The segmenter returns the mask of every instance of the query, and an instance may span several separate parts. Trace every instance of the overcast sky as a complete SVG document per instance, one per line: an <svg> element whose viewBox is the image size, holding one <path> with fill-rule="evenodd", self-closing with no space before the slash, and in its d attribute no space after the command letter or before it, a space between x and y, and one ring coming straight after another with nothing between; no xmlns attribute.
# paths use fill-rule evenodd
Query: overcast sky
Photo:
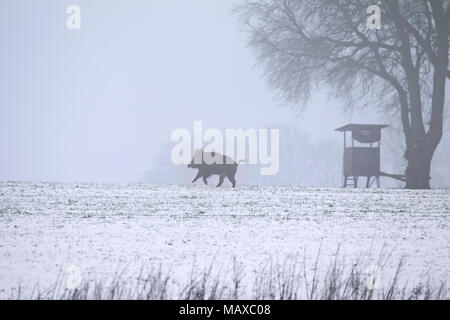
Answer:
<svg viewBox="0 0 450 320"><path fill-rule="evenodd" d="M315 139L340 139L333 129L359 116L342 116L335 102L326 99L320 91L314 96L309 109L297 120L291 109L280 106L273 92L268 89L259 69L254 67L255 61L251 51L245 47L245 37L231 13L232 1L190 0L163 1L39 0L1 0L0 5L0 159L0 180L93 181L135 181L152 166L152 161L161 146L169 141L172 131L178 128L193 129L193 120L202 120L205 128L261 128L269 125L286 124L302 128ZM81 30L67 30L66 25L66 8L70 3L81 7Z"/></svg>

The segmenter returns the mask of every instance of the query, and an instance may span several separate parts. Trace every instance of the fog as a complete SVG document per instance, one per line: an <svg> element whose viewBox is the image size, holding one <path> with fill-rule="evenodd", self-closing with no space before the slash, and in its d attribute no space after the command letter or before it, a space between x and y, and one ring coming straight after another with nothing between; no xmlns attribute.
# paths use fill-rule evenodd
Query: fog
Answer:
<svg viewBox="0 0 450 320"><path fill-rule="evenodd" d="M0 2L0 38L2 46L0 53L0 180L20 180L121 182L190 183L195 173L184 167L174 168L170 163L171 132L179 128L193 129L194 120L201 120L205 128L292 128L299 138L297 149L294 138L280 155L281 167L280 176L264 180L255 171L243 169L239 183L319 185L336 186L340 183L342 136L333 129L351 122L382 123L386 118L364 111L342 112L342 102L328 98L326 88L317 88L306 110L300 113L287 106L283 106L275 93L268 88L251 52L245 45L245 36L231 11L233 1L113 1L9 0ZM441 144L435 163L439 170L438 185L445 186L449 176L447 166L449 150L447 134ZM382 166L392 170L402 170L402 151L390 146L386 141ZM68 4L77 4L81 9L81 30L68 30L66 26ZM321 171L327 178L311 169L321 157L328 160ZM305 159L285 166L293 149ZM395 135L399 128L386 129L386 136ZM308 167L304 165L308 159L314 163ZM307 158L315 147L314 158ZM174 179L169 172L180 172ZM168 165L160 172L166 160Z"/></svg>

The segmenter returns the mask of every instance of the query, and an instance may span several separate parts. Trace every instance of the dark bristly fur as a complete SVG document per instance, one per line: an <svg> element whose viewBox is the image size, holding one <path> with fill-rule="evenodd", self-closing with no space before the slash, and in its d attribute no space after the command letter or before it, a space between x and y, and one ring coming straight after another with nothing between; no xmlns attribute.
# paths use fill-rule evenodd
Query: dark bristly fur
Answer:
<svg viewBox="0 0 450 320"><path fill-rule="evenodd" d="M219 175L219 182L217 187L220 187L223 183L226 176L231 183L234 189L236 182L235 177L237 170L239 164L229 157L218 153L213 152L209 153L199 150L195 153L202 152L202 163L198 164L194 163L195 155L191 162L188 166L188 168L198 169L199 170L197 174L192 183L196 182L198 179L202 177L205 184L208 184L207 180L210 176L215 175ZM214 162L210 164L205 162L205 155L208 155L212 158L222 157L223 160L222 163L218 163Z"/></svg>

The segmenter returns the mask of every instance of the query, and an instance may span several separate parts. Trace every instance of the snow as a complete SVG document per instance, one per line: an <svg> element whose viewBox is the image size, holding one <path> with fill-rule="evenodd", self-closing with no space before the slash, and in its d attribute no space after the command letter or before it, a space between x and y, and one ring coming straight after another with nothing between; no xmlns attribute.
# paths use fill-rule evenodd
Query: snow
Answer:
<svg viewBox="0 0 450 320"><path fill-rule="evenodd" d="M81 269L83 276L91 272L104 277L113 274L119 266L125 266L131 275L143 266L163 266L169 268L175 279L182 283L192 269L192 265L207 266L213 261L219 265L229 266L234 256L242 263L248 274L269 259L298 253L307 257L307 261L314 264L320 246L320 260L331 261L339 245L339 251L349 263L362 254L375 262L382 250L391 254L387 270L395 268L401 257L407 257L403 273L412 280L427 274L450 283L450 192L446 190L418 191L380 189L334 189L295 187L245 186L216 188L212 186L194 185L101 184L63 183L0 182L0 297L7 297L12 287L30 288L38 283L43 288L52 284L60 273L68 266L73 265Z"/></svg>

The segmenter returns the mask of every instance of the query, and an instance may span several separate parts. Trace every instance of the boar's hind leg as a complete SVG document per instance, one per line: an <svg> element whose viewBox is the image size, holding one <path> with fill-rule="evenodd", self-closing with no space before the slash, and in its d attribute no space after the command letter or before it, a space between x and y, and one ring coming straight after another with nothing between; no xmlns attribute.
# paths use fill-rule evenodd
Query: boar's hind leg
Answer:
<svg viewBox="0 0 450 320"><path fill-rule="evenodd" d="M196 176L192 182L193 183L195 183L202 175L200 171L199 171Z"/></svg>
<svg viewBox="0 0 450 320"><path fill-rule="evenodd" d="M203 178L203 182L205 183L206 186L208 184L207 179L207 178L204 174Z"/></svg>
<svg viewBox="0 0 450 320"><path fill-rule="evenodd" d="M236 181L234 175L229 175L227 176L228 180L232 183L233 188L235 187L236 183Z"/></svg>
<svg viewBox="0 0 450 320"><path fill-rule="evenodd" d="M223 184L225 176L221 175L219 179L219 183L218 183L217 187L219 187Z"/></svg>

